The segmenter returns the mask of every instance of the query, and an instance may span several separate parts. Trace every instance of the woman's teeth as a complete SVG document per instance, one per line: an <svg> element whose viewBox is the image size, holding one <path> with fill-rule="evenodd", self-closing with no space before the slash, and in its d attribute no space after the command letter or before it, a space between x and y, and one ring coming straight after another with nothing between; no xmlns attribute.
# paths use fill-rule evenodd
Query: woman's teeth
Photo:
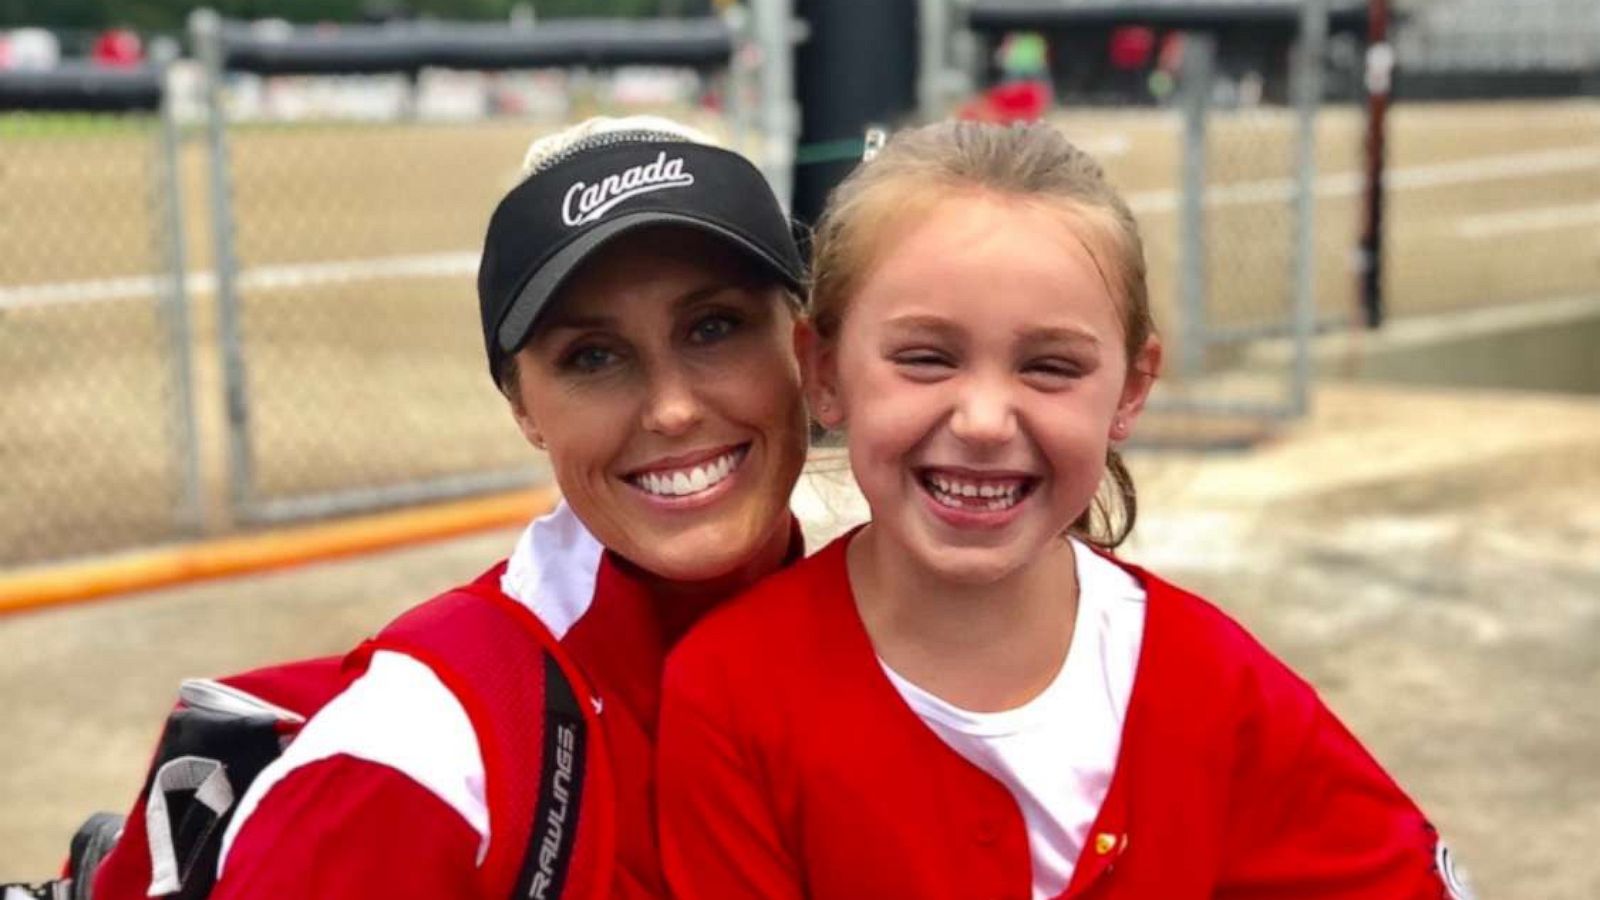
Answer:
<svg viewBox="0 0 1600 900"><path fill-rule="evenodd" d="M630 479L633 484L648 493L659 496L680 497L702 492L725 480L737 467L742 458L743 447L729 452L711 461L692 467L671 471L650 472L635 476Z"/></svg>
<svg viewBox="0 0 1600 900"><path fill-rule="evenodd" d="M924 483L935 500L948 507L963 509L1003 510L1016 505L1024 495L1023 482L1015 480L1000 482L972 481L934 474L930 474L924 477Z"/></svg>

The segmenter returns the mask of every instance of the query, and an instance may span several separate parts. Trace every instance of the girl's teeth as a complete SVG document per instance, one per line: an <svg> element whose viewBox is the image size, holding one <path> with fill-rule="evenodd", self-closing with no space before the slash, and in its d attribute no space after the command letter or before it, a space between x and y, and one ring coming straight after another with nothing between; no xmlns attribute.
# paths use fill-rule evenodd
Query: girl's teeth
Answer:
<svg viewBox="0 0 1600 900"><path fill-rule="evenodd" d="M1003 485L981 484L954 481L938 475L929 475L928 482L935 498L944 505L956 508L980 508L988 510L1001 510L1014 506L1019 500L1020 484ZM970 502L968 498L984 501L980 504Z"/></svg>

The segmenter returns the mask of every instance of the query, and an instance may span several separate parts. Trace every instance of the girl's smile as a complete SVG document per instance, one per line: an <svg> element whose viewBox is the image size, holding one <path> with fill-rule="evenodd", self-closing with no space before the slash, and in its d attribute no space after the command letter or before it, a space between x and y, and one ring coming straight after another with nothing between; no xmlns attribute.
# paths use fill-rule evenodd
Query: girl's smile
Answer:
<svg viewBox="0 0 1600 900"><path fill-rule="evenodd" d="M915 470L919 486L933 513L953 528L1000 528L1015 520L1041 480L1031 475L999 471L983 472L960 468L928 466Z"/></svg>

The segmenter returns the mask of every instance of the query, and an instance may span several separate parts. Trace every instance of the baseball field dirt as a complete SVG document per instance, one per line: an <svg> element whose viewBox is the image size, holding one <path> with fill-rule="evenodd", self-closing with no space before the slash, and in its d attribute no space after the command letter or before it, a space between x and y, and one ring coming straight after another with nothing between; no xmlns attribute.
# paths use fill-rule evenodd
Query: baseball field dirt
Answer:
<svg viewBox="0 0 1600 900"><path fill-rule="evenodd" d="M1600 840L1600 764L1600 601L1600 405L1592 397L1331 384L1322 388L1311 415L1249 448L1230 453L1141 453L1131 459L1142 497L1141 523L1123 554L1217 600L1309 679L1434 819L1475 878L1482 898L1587 900L1600 895L1600 872L1582 850ZM96 809L124 809L132 799L177 679L345 649L398 610L479 571L508 551L516 533L501 531L436 545L0 619L0 684L10 732L0 747L0 880L51 872L78 820ZM819 451L795 498L813 546L864 515L837 451Z"/></svg>

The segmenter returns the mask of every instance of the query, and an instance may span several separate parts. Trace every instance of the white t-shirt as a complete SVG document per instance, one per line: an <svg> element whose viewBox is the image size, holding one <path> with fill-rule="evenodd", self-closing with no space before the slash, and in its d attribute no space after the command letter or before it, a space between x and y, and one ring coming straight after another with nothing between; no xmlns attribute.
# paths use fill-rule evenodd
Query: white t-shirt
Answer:
<svg viewBox="0 0 1600 900"><path fill-rule="evenodd" d="M1075 540L1073 547L1080 593L1076 622L1067 657L1055 679L1036 697L1019 708L985 714L961 709L917 687L884 665L887 676L913 711L956 752L1005 785L1011 792L1025 817L1033 870L1033 896L1039 900L1056 896L1066 889L1106 794L1114 771L1143 635L1146 597L1142 585L1127 572Z"/></svg>

